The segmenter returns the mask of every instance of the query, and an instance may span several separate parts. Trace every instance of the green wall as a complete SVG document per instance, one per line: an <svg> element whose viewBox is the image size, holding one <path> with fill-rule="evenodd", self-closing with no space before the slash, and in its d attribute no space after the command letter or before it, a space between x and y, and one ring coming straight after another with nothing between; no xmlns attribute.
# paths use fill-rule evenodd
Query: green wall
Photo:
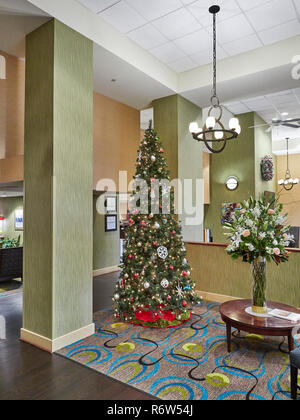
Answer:
<svg viewBox="0 0 300 420"><path fill-rule="evenodd" d="M119 222L120 218L119 213L117 213L118 229L116 232L105 232L105 215L99 214L97 211L96 204L99 196L94 196L94 201L93 209L94 207L93 226L94 235L93 244L93 269L97 270L105 268L119 266L120 262L120 226Z"/></svg>
<svg viewBox="0 0 300 420"><path fill-rule="evenodd" d="M92 323L92 269L93 247L92 229L93 211L92 194L93 162L92 151L93 129L93 43L57 20L52 20L26 37L26 95L25 118L25 224L24 247L24 308L23 325L25 329L51 339L54 339L84 327Z"/></svg>
<svg viewBox="0 0 300 420"><path fill-rule="evenodd" d="M211 229L214 242L225 242L224 230L221 224L221 213L222 203L237 203L250 197L255 195L255 179L254 175L255 155L254 130L248 128L254 125L254 113L248 113L239 116L242 132L238 139L229 141L223 153L211 155L210 176L210 186L211 200L210 204L205 206L205 228ZM236 191L229 191L226 187L225 183L229 176L236 176L239 180L240 184Z"/></svg>
<svg viewBox="0 0 300 420"><path fill-rule="evenodd" d="M174 179L178 177L178 129L179 131L178 122L178 95L173 95L153 101L154 115L154 127L163 143L166 154L166 157L171 175L171 179Z"/></svg>
<svg viewBox="0 0 300 420"><path fill-rule="evenodd" d="M17 238L20 234L21 238L21 243L23 243L23 231L15 231L15 210L23 208L23 197L8 197L6 198L0 198L0 216L5 216L3 235L10 238Z"/></svg>
<svg viewBox="0 0 300 420"><path fill-rule="evenodd" d="M186 179L194 180L203 178L203 169L202 165L203 157L203 148L202 144L195 142L192 137L189 131L189 126L192 121L197 121L200 126L202 122L202 109L179 95L173 95L153 101L154 113L154 127L163 143L166 153L167 160L171 174L171 180L176 179L183 181ZM183 236L186 241L200 241L203 237L203 225L191 226L187 226L185 213L179 216L182 223L183 229ZM195 181L193 184L193 194L195 198ZM203 217L203 204L201 207ZM201 202L204 203L204 195Z"/></svg>
<svg viewBox="0 0 300 420"><path fill-rule="evenodd" d="M231 140L228 144L226 148L222 153L211 155L210 179L211 203L205 206L205 228L211 229L214 242L224 243L226 240L221 222L221 213L222 203L238 203L249 198L250 196L257 197L265 191L276 191L276 175L272 182L266 182L262 180L260 163L264 156L272 153L272 144L271 135L265 132L266 127L253 129L248 128L258 124L264 124L264 121L254 113L252 112L244 114L238 116L241 125L242 131L241 135L235 140ZM239 180L239 188L235 191L229 191L226 187L225 183L229 176L236 176Z"/></svg>
<svg viewBox="0 0 300 420"><path fill-rule="evenodd" d="M266 191L273 192L277 192L277 157L272 154L272 133L266 133L268 126L263 127L257 127L255 130L255 178L256 196L257 198ZM272 181L263 181L261 174L261 160L267 155L272 155L274 160L275 165L274 170L275 175ZM254 122L256 126L265 124L265 121L255 113L254 116Z"/></svg>

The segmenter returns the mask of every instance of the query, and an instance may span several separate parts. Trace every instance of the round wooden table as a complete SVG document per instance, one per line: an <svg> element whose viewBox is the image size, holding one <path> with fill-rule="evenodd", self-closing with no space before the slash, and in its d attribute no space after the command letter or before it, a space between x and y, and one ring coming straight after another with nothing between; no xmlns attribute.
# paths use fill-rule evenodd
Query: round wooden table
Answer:
<svg viewBox="0 0 300 420"><path fill-rule="evenodd" d="M288 337L289 351L293 351L294 347L293 331L298 325L300 330L300 324L291 322L283 319L272 317L264 318L251 315L245 312L247 308L252 306L252 300L236 300L234 301L230 301L225 303L220 306L220 312L222 320L225 322L227 331L227 338L228 352L231 353L231 346L232 328L236 328L238 331L242 331L254 334L258 334L264 336ZM268 302L268 308L273 309L277 309L300 314L300 310L290 306L272 302Z"/></svg>

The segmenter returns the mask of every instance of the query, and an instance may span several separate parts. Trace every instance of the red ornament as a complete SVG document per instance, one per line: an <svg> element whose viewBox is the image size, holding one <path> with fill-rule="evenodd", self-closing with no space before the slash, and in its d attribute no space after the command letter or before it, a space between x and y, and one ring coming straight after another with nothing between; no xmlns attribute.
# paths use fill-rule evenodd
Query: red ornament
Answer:
<svg viewBox="0 0 300 420"><path fill-rule="evenodd" d="M131 254L128 256L129 260L132 260L133 259L133 255Z"/></svg>
<svg viewBox="0 0 300 420"><path fill-rule="evenodd" d="M175 268L171 265L170 264L169 269L173 271L174 269Z"/></svg>
<svg viewBox="0 0 300 420"><path fill-rule="evenodd" d="M157 247L157 242L153 242L153 246L156 247Z"/></svg>
<svg viewBox="0 0 300 420"><path fill-rule="evenodd" d="M130 218L129 220L130 224L134 224L134 223L133 219Z"/></svg>
<svg viewBox="0 0 300 420"><path fill-rule="evenodd" d="M182 301L181 305L184 307L186 307L188 305L186 301L184 301L186 300Z"/></svg>
<svg viewBox="0 0 300 420"><path fill-rule="evenodd" d="M168 301L171 301L172 297L170 296L168 296L167 300L168 298Z"/></svg>
<svg viewBox="0 0 300 420"><path fill-rule="evenodd" d="M182 276L187 277L187 272L183 271L182 274Z"/></svg>
<svg viewBox="0 0 300 420"><path fill-rule="evenodd" d="M137 273L136 274L135 272L134 277L136 280L139 276L139 274Z"/></svg>
<svg viewBox="0 0 300 420"><path fill-rule="evenodd" d="M176 235L176 231L174 229L172 232L172 235Z"/></svg>
<svg viewBox="0 0 300 420"><path fill-rule="evenodd" d="M132 297L131 302L134 302L134 297Z"/></svg>
<svg viewBox="0 0 300 420"><path fill-rule="evenodd" d="M160 153L164 153L164 149L162 147L160 150Z"/></svg>

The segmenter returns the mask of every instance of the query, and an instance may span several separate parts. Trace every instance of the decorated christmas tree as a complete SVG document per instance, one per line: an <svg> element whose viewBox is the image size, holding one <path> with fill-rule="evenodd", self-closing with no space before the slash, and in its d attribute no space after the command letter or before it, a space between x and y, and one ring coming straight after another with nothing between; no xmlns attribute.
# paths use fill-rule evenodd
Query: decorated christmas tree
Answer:
<svg viewBox="0 0 300 420"><path fill-rule="evenodd" d="M199 303L199 299L194 290L195 286L191 278L191 269L186 258L186 250L181 233L181 227L175 213L174 192L169 183L170 177L163 147L150 122L150 127L145 133L145 137L141 142L137 160L135 180L137 184L142 180L146 186L144 206L136 194L141 193L141 187L135 187L131 202L131 214L129 220L130 224L126 231L122 270L120 280L117 285L113 299L115 303L115 316L125 321L153 328L165 328L179 325L190 318L193 304Z"/></svg>

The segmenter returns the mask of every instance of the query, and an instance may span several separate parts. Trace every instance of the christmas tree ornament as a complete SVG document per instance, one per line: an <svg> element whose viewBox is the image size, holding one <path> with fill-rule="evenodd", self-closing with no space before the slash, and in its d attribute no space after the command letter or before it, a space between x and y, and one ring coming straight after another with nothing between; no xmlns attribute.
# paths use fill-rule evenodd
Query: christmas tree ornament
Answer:
<svg viewBox="0 0 300 420"><path fill-rule="evenodd" d="M163 279L161 282L161 286L164 288L168 288L169 284L169 281L167 279Z"/></svg>
<svg viewBox="0 0 300 420"><path fill-rule="evenodd" d="M156 157L152 155L151 157L151 161L154 162L156 161Z"/></svg>
<svg viewBox="0 0 300 420"><path fill-rule="evenodd" d="M128 256L129 260L132 260L133 259L133 255L131 254Z"/></svg>
<svg viewBox="0 0 300 420"><path fill-rule="evenodd" d="M160 229L160 225L157 221L154 226L156 230L157 228L157 230Z"/></svg>
<svg viewBox="0 0 300 420"><path fill-rule="evenodd" d="M159 257L160 258L164 260L168 257L168 249L166 247L162 246L161 246L157 249L157 253Z"/></svg>
<svg viewBox="0 0 300 420"><path fill-rule="evenodd" d="M114 296L115 301L116 300L119 300L120 298L120 296L117 292Z"/></svg>
<svg viewBox="0 0 300 420"><path fill-rule="evenodd" d="M188 305L186 301L184 301L186 300L182 301L181 305L184 307L186 307Z"/></svg>

